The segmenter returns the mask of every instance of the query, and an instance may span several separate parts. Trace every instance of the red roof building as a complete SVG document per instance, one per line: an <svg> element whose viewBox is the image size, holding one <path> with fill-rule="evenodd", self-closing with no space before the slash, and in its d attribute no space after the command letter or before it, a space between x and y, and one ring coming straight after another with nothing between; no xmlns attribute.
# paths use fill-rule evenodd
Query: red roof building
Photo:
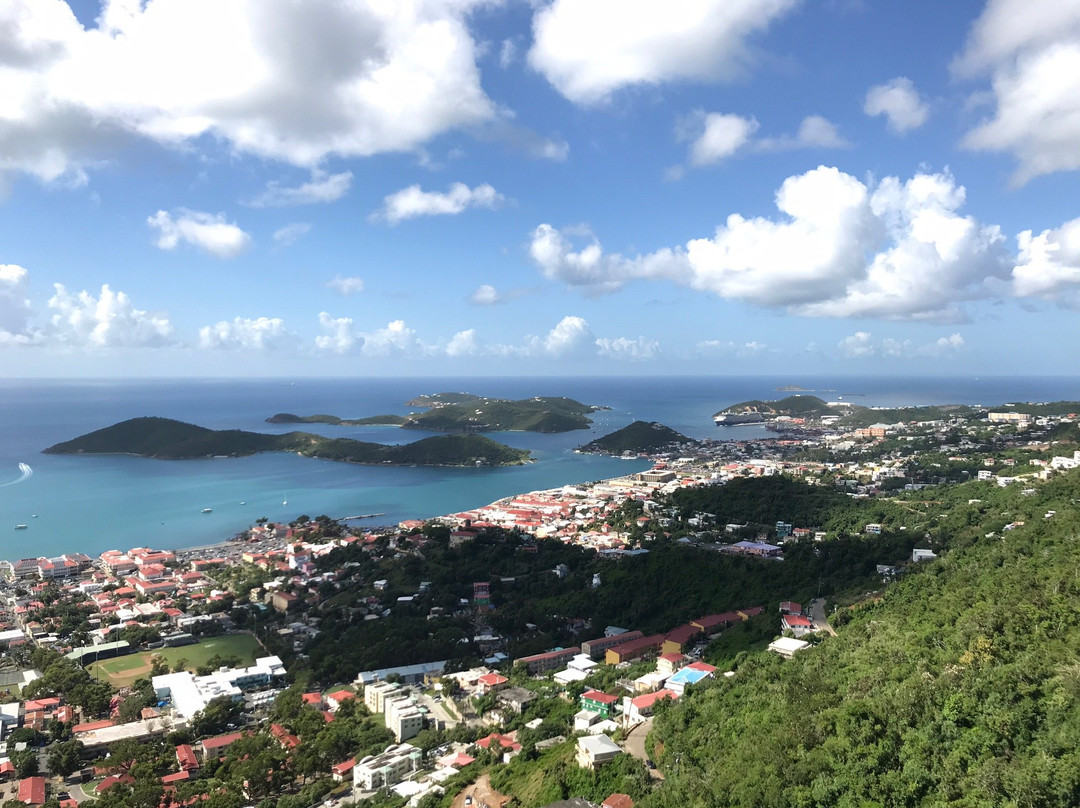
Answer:
<svg viewBox="0 0 1080 808"><path fill-rule="evenodd" d="M182 770L198 770L199 764L196 754L191 746L187 744L176 745L176 755L178 763Z"/></svg>
<svg viewBox="0 0 1080 808"><path fill-rule="evenodd" d="M30 805L44 805L45 801L45 788L46 782L44 777L39 776L25 778L20 781L18 791L18 801Z"/></svg>

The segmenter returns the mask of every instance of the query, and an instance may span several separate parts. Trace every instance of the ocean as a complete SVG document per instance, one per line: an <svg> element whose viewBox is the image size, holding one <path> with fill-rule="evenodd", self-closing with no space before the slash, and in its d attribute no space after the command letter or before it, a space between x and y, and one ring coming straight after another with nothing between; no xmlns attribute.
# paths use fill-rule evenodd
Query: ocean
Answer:
<svg viewBox="0 0 1080 808"><path fill-rule="evenodd" d="M759 426L715 428L711 414L740 400L782 398L781 386L799 386L830 400L840 396L868 406L953 403L994 405L1010 401L1080 400L1080 380L1073 377L1004 378L700 377L441 378L80 381L6 380L0 385L0 559L79 552L94 556L107 549L141 546L184 548L229 539L261 517L289 522L302 514L338 517L378 513L384 515L360 524L394 524L406 518L426 518L479 506L512 494L617 476L645 469L649 463L577 454L573 448L638 419L658 421L694 438L743 439L768 434ZM199 460L165 461L123 456L65 456L40 454L43 448L128 418L147 415L170 417L208 427L283 432L296 427L267 424L264 419L279 412L332 414L347 417L409 412L404 403L419 394L456 390L494 397L566 396L612 409L596 413L593 429L553 435L514 432L490 434L493 439L534 452L536 463L505 469L444 469L367 467L281 454ZM302 426L327 435L390 443L411 442L431 433L387 427Z"/></svg>

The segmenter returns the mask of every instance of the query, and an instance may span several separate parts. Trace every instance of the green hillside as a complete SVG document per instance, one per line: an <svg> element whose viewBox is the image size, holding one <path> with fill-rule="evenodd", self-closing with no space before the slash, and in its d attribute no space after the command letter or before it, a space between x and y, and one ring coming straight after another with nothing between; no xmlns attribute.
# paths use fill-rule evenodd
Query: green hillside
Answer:
<svg viewBox="0 0 1080 808"><path fill-rule="evenodd" d="M235 430L217 431L165 418L145 417L131 419L56 445L43 451L50 454L89 454L100 453L129 454L162 459L181 459L249 455L261 452L282 451L331 460L367 464L452 466L490 465L517 465L528 461L529 453L477 435L434 437L399 446L344 439L332 439L306 432L292 432L282 435L271 435Z"/></svg>
<svg viewBox="0 0 1080 808"><path fill-rule="evenodd" d="M770 401L758 400L749 400L732 405L715 414L735 414L758 413L774 416L809 417L818 417L824 415L835 414L834 410L821 398L811 395L793 395L777 400Z"/></svg>
<svg viewBox="0 0 1080 808"><path fill-rule="evenodd" d="M934 517L929 541L946 552L938 561L918 566L880 597L841 610L834 620L840 634L788 661L764 652L741 657L734 676L696 690L695 695L659 711L651 740L668 780L641 804L649 808L692 805L715 806L1075 806L1080 803L1080 523L1074 503L1080 495L1080 473L1047 482L1032 495L977 482L935 491L933 501L911 499L908 507Z"/></svg>
<svg viewBox="0 0 1080 808"><path fill-rule="evenodd" d="M510 400L469 397L466 403L420 403L425 400L445 399L452 402L465 394L442 394L413 400L410 405L431 407L427 411L410 415L402 427L435 431L526 431L546 433L556 433L589 428L591 421L589 416L596 408L565 397L540 397L518 400Z"/></svg>
<svg viewBox="0 0 1080 808"><path fill-rule="evenodd" d="M407 420L405 416L389 414L352 419L345 419L337 416L325 414L317 414L305 416L301 416L290 413L278 413L266 419L266 423L283 424L296 424L313 423L346 426L386 425L401 426Z"/></svg>

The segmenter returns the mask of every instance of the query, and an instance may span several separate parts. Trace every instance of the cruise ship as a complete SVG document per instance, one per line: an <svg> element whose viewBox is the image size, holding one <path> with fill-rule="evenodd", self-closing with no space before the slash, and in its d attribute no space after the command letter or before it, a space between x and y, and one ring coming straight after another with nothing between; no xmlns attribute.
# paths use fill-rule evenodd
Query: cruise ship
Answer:
<svg viewBox="0 0 1080 808"><path fill-rule="evenodd" d="M731 426L748 424L761 423L765 421L765 416L761 413L756 412L746 413L730 413L720 412L713 416L714 423L718 426Z"/></svg>

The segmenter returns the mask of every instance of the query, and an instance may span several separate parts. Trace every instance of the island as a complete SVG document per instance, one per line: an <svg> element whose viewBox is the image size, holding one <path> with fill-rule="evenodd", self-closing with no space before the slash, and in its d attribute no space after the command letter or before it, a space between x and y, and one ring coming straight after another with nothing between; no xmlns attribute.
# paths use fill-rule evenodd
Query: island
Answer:
<svg viewBox="0 0 1080 808"><path fill-rule="evenodd" d="M307 432L292 432L276 435L237 430L214 430L162 417L141 417L127 420L42 450L47 454L127 454L160 459L183 459L245 456L263 452L291 452L309 457L369 465L421 466L507 466L524 464L532 458L529 451L513 448L479 435L452 435L431 437L403 445L389 445L338 438L328 438Z"/></svg>
<svg viewBox="0 0 1080 808"><path fill-rule="evenodd" d="M680 448L697 446L698 442L660 423L637 420L623 428L590 442L579 448L579 452L620 455L625 454L652 454Z"/></svg>
<svg viewBox="0 0 1080 808"><path fill-rule="evenodd" d="M323 424L339 426L364 426L379 425L402 426L406 419L404 416L389 414L352 419L346 419L326 414L318 414L306 416L301 416L290 413L278 413L266 419L266 423L279 424Z"/></svg>
<svg viewBox="0 0 1080 808"><path fill-rule="evenodd" d="M588 405L566 397L538 397L515 400L482 397L466 393L440 393L420 396L406 402L406 406L424 408L425 412L415 412L405 416L389 414L356 419L346 419L324 414L300 416L289 413L279 413L266 420L271 423L315 423L346 426L391 425L404 428L440 432L525 431L543 433L558 433L590 428L592 422L588 415L607 407Z"/></svg>

